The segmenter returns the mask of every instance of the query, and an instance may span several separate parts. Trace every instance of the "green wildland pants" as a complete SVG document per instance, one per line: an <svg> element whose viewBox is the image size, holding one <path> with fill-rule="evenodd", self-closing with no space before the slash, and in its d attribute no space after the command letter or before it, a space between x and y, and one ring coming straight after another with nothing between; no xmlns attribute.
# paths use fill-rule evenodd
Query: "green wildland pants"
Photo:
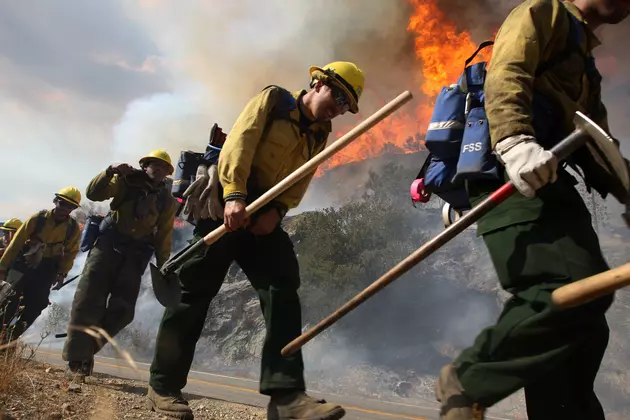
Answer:
<svg viewBox="0 0 630 420"><path fill-rule="evenodd" d="M56 279L58 266L58 258L43 258L36 268L31 269L19 264L15 264L15 268L24 273L18 285L13 285L16 294L9 298L5 306L1 321L8 324L14 317L16 321L5 338L13 340L18 338L35 322L43 310L46 309L49 303L50 290Z"/></svg>
<svg viewBox="0 0 630 420"><path fill-rule="evenodd" d="M139 294L142 276L148 264L152 251L146 244L137 242L122 243L118 241L114 232L110 231L99 237L89 253L74 296L70 317L70 326L95 326L103 328L112 338L133 321L136 303ZM102 339L97 340L85 333L69 327L62 355L64 360L70 362L91 361L93 356L107 343Z"/></svg>
<svg viewBox="0 0 630 420"><path fill-rule="evenodd" d="M297 291L300 285L299 268L293 245L287 233L278 226L270 235L256 236L247 230L241 230L224 235L219 241L201 251L183 264L178 273L182 288L182 302L175 308L165 310L158 332L154 357L150 370L150 385L158 392L176 392L184 388L193 359L196 345L204 326L210 303L221 287L231 263L235 261L245 273L258 295L266 326L266 336L262 351L260 393L269 395L278 390L304 390L303 363L301 352L285 358L281 354L281 349L301 333L301 307ZM222 224L209 220L198 223L193 240L195 241Z"/></svg>
<svg viewBox="0 0 630 420"><path fill-rule="evenodd" d="M574 179L563 171L558 181L541 189L536 198L528 199L518 193L483 218L478 225L503 288L512 294L495 325L483 330L470 348L465 349L455 361L456 370L466 394L487 408L524 387L529 420L573 419L604 420L603 410L593 390L594 381L608 343L609 331L605 315L614 297L610 295L579 307L562 310L551 304L551 293L558 287L609 269L602 255L597 236L592 226L590 215L574 186ZM473 205L501 184L477 182L468 186Z"/></svg>

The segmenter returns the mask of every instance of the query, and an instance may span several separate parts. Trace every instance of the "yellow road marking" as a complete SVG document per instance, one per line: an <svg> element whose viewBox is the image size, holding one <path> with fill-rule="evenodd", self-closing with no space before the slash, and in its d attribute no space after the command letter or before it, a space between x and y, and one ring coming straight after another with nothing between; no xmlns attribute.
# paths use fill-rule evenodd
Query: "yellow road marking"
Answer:
<svg viewBox="0 0 630 420"><path fill-rule="evenodd" d="M402 419L413 420L430 420L422 417L410 417L406 415L401 415L362 408L344 405L345 409L367 413ZM215 386L258 394L258 391L246 388L230 385L202 380L194 378L188 378L188 381L208 385ZM116 368L126 369L128 370L135 371L134 369L128 366L123 366L99 361L95 360L95 364ZM40 353L61 357L61 354L39 350L36 352ZM148 370L138 369L139 372L150 373Z"/></svg>

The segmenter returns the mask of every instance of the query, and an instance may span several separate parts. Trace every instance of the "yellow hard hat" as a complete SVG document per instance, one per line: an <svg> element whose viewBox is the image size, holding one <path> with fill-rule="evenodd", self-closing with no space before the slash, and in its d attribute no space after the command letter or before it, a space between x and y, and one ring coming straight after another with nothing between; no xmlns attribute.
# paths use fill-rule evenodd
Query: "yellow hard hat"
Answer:
<svg viewBox="0 0 630 420"><path fill-rule="evenodd" d="M358 113L358 102L364 88L365 79L364 74L354 63L342 61L327 64L323 67L312 66L309 70L310 75L312 79L318 79L324 81L333 80L347 95L350 101L349 111L353 113ZM324 78L321 76L329 76Z"/></svg>
<svg viewBox="0 0 630 420"><path fill-rule="evenodd" d="M4 222L4 223L0 228L1 230L12 231L16 231L23 225L22 221L16 218L12 218Z"/></svg>
<svg viewBox="0 0 630 420"><path fill-rule="evenodd" d="M151 152L147 155L141 158L139 162L141 166L148 160L153 159L157 159L162 161L168 164L170 169L170 174L172 174L174 170L169 154L163 150L159 149Z"/></svg>
<svg viewBox="0 0 630 420"><path fill-rule="evenodd" d="M65 187L60 190L55 196L78 207L80 206L80 202L82 197L80 192L77 188L73 187Z"/></svg>

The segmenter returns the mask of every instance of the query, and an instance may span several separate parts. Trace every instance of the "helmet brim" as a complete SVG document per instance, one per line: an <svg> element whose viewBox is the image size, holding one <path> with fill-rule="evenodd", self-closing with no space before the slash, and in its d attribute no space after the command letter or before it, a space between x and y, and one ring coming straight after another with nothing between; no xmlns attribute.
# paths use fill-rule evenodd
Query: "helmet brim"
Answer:
<svg viewBox="0 0 630 420"><path fill-rule="evenodd" d="M55 194L56 197L65 201L77 207L81 206L80 205L79 203L72 199L64 195L60 194L56 193L58 194Z"/></svg>
<svg viewBox="0 0 630 420"><path fill-rule="evenodd" d="M139 164L142 165L152 160L156 160L165 163L169 166L169 174L167 175L172 175L174 171L172 164L163 159L155 157L143 157L143 158L139 160Z"/></svg>
<svg viewBox="0 0 630 420"><path fill-rule="evenodd" d="M357 101L354 98L355 94L350 91L346 86L336 80L332 77L328 77L327 80L333 83L337 87L338 87L344 91L349 101L349 111L355 115L359 110ZM309 75L313 78L313 73L317 71L326 74L326 72L323 68L316 66L311 66L309 69Z"/></svg>

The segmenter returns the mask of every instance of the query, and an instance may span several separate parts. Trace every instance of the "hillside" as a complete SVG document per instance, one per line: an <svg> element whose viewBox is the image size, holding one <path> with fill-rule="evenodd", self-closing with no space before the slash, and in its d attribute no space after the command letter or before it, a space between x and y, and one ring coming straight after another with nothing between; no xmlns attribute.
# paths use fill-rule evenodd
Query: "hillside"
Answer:
<svg viewBox="0 0 630 420"><path fill-rule="evenodd" d="M344 318L304 348L308 385L324 391L419 403L433 399L433 382L440 367L471 342L481 329L495 320L507 295L499 287L484 245L471 228ZM300 264L302 278L301 295L305 328L332 312L442 229L439 208L435 204L414 208L410 203L408 188L423 158L418 155L393 156L339 168L315 180L308 194L324 191L318 201L327 205L286 218L284 224L294 243ZM212 304L196 353L195 368L227 372L258 378L259 353L264 337L263 321L255 293L238 267L234 266L220 292ZM611 413L630 414L630 379L627 372L630 365L630 292L622 291L610 313L611 341L597 385L605 407ZM147 278L134 323L117 337L139 360L151 360L155 334L161 309L155 302ZM609 214L602 202L596 201L593 207L606 256L613 267L627 261L628 232L616 214ZM523 415L522 396L519 392L494 409L505 416ZM181 248L190 236L189 228L177 231L176 246ZM66 318L68 304L54 307L59 319Z"/></svg>

